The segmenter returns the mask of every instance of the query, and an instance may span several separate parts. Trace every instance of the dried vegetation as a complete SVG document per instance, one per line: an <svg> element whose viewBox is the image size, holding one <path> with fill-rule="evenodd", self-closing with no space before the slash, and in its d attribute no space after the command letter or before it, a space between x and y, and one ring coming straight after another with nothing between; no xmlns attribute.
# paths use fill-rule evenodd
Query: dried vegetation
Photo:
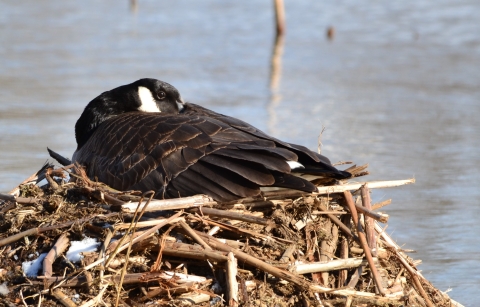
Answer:
<svg viewBox="0 0 480 307"><path fill-rule="evenodd" d="M0 304L7 306L130 306L156 305L169 306L393 306L461 306L429 283L416 268L416 263L384 232L389 216L375 211L390 203L371 204L369 189L396 186L413 182L409 180L339 184L319 187L319 193L309 194L286 190L267 192L260 198L243 200L232 204L218 204L204 195L172 200L152 200L150 193L119 192L89 180L77 168L75 177L68 168L54 169L47 165L37 174L23 183L9 195L0 195L4 201L0 208L0 280L10 291L1 295ZM96 239L101 243L96 251L84 253L81 262L73 263L64 256L72 241L81 241L85 236ZM36 277L27 277L22 269L22 263L36 258L43 253L48 253ZM358 177L366 173L363 167L353 167L349 170ZM44 177L48 184L39 187L33 183ZM64 183L67 174L76 178L75 182Z"/></svg>

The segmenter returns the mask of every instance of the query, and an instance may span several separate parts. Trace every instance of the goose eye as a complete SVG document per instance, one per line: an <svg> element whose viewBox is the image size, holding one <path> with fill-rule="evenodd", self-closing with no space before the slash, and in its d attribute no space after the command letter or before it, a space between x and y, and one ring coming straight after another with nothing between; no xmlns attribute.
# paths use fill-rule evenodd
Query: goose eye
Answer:
<svg viewBox="0 0 480 307"><path fill-rule="evenodd" d="M165 98L166 97L166 93L162 91L160 91L157 93L158 99L159 99L161 100Z"/></svg>

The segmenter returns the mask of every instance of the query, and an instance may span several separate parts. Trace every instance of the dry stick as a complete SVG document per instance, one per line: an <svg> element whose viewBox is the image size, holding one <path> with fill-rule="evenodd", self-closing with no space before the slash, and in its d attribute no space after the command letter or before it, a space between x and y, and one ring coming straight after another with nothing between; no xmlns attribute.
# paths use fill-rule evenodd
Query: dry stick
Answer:
<svg viewBox="0 0 480 307"><path fill-rule="evenodd" d="M377 253L376 238L374 228L374 223L372 219L372 218L367 215L363 215L366 217L364 218L365 224L365 230L367 241L368 244L373 257L377 257ZM363 207L367 210L371 210L371 206L370 193L367 184L366 184L361 187L361 193L362 203Z"/></svg>
<svg viewBox="0 0 480 307"><path fill-rule="evenodd" d="M433 307L434 305L430 300L419 280L418 277L424 279L424 277L417 271L412 268L405 259L406 256L400 251L400 247L392 240L388 234L381 229L380 225L375 224L375 229L384 240L387 245L391 247L394 251L396 256L409 273L414 283L415 287L425 301L428 307Z"/></svg>
<svg viewBox="0 0 480 307"><path fill-rule="evenodd" d="M312 213L310 214L315 215L323 215L332 214L339 215L348 214L348 212L344 211L328 211L330 210L324 211L320 211L314 210L310 212Z"/></svg>
<svg viewBox="0 0 480 307"><path fill-rule="evenodd" d="M189 211L201 213L200 212L206 215L214 216L218 217L227 218L233 220L238 220L250 223L253 223L263 225L274 225L274 222L264 218L258 217L251 215L228 211L210 208L196 208Z"/></svg>
<svg viewBox="0 0 480 307"><path fill-rule="evenodd" d="M53 173L53 169L54 168L50 167L46 169L45 176L46 179L51 188L55 191L58 191L59 189L58 183L54 181L52 173Z"/></svg>
<svg viewBox="0 0 480 307"><path fill-rule="evenodd" d="M169 223L173 222L177 218L184 212L180 211L165 220L159 223L159 224L144 232L139 236L134 238L131 242L127 243L120 247L116 250L117 253L122 251L128 248L129 244L134 244L144 239L155 232L162 227ZM104 261L106 257L102 257L104 258L99 259L86 267L85 266L85 270L88 270L94 267Z"/></svg>
<svg viewBox="0 0 480 307"><path fill-rule="evenodd" d="M219 226L215 226L207 232L209 233L208 234L213 236L214 235L221 229ZM236 220L231 220L227 222L229 223L228 224L232 226L242 223L242 221ZM260 217L264 215L263 214L262 212L252 212L251 215L254 216Z"/></svg>
<svg viewBox="0 0 480 307"><path fill-rule="evenodd" d="M364 184L368 183L369 189L376 188L384 188L395 187L413 183L415 183L415 179L411 178L413 179L402 180L380 181L376 181L366 182L354 184L347 184L343 185L329 186L318 187L318 194L324 194L339 193L347 191L356 190L360 189Z"/></svg>
<svg viewBox="0 0 480 307"><path fill-rule="evenodd" d="M340 244L340 257L342 260L348 258L348 250L349 252L348 242L346 238L343 238ZM345 283L347 279L347 275L348 273L346 269L341 269L338 274L337 285L338 288L344 287Z"/></svg>
<svg viewBox="0 0 480 307"><path fill-rule="evenodd" d="M425 301L428 307L434 307L434 305L429 298L418 278L417 273L408 263L403 257L397 250L395 250L395 254L396 256L409 273L414 283L415 287Z"/></svg>
<svg viewBox="0 0 480 307"><path fill-rule="evenodd" d="M163 254L163 250L165 246L167 236L168 236L171 230L175 227L174 225L170 225L170 227L164 232L160 238L159 243L156 245L160 247L159 248L157 256L155 263L151 266L150 271L150 272L154 272L159 270L161 265L161 262ZM178 221L181 222L183 221Z"/></svg>
<svg viewBox="0 0 480 307"><path fill-rule="evenodd" d="M368 217L376 220L383 223L387 223L389 218L389 217L387 214L379 213L372 211L371 208L368 208L357 205L355 205L358 212L360 212L366 216ZM368 195L368 200L370 204L370 198ZM362 201L363 199L363 191L362 193Z"/></svg>
<svg viewBox="0 0 480 307"><path fill-rule="evenodd" d="M372 210L376 210L388 205L391 204L392 200L393 199L387 199L387 200L377 203L373 204L372 206Z"/></svg>
<svg viewBox="0 0 480 307"><path fill-rule="evenodd" d="M103 258L106 254L107 249L113 236L113 233L109 227L107 230L106 238L105 236L105 238L100 249L99 255L97 260ZM104 273L105 271L105 267L102 266L100 269L99 276L100 280L103 280ZM87 273L87 270L84 271Z"/></svg>
<svg viewBox="0 0 480 307"><path fill-rule="evenodd" d="M207 250L199 246L192 245L183 243L170 242L166 242L163 252L164 255L174 256L180 258L185 258L203 260L208 260L218 262L223 262L227 261L227 256L225 252L211 250ZM153 247L152 250L156 250Z"/></svg>
<svg viewBox="0 0 480 307"><path fill-rule="evenodd" d="M413 183L415 182L415 179L408 179L406 180L377 181L357 183L345 184L346 185L325 186L317 187L317 192L311 194L316 195L320 195L336 193L342 193L346 191L356 190L360 189L363 184L368 183L370 189L377 188L384 188L395 187ZM310 194L301 191L285 189L281 191L273 191L265 192L261 195L266 198L293 197Z"/></svg>
<svg viewBox="0 0 480 307"><path fill-rule="evenodd" d="M192 291L192 287L188 285L184 286L181 286L173 288L163 289L165 288L160 288L154 289L148 292L145 297L141 299L141 301L145 301L158 295L165 295L180 294Z"/></svg>
<svg viewBox="0 0 480 307"><path fill-rule="evenodd" d="M227 286L227 298L228 306L232 307L236 307L239 303L238 296L238 284L236 279L237 271L237 260L232 252L228 252L228 260L226 264Z"/></svg>
<svg viewBox="0 0 480 307"><path fill-rule="evenodd" d="M327 215L344 233L358 242L359 241L358 237L354 234L352 232L349 227L348 227L339 219L334 215L332 214L327 214ZM323 204L321 204L320 207L323 211L328 211L327 207Z"/></svg>
<svg viewBox="0 0 480 307"><path fill-rule="evenodd" d="M52 275L52 265L56 258L63 253L66 249L68 245L69 241L68 237L68 233L63 233L58 239L55 244L50 250L46 257L44 258L43 263L43 275L46 277L51 277Z"/></svg>
<svg viewBox="0 0 480 307"><path fill-rule="evenodd" d="M274 0L275 15L276 27L276 35L279 36L283 36L285 33L285 10L283 0Z"/></svg>
<svg viewBox="0 0 480 307"><path fill-rule="evenodd" d="M199 244L203 246L206 250L212 250L212 249L209 245L205 243L201 237L197 235L193 229L187 224L183 221L179 221L179 225L187 232L187 234Z"/></svg>
<svg viewBox="0 0 480 307"><path fill-rule="evenodd" d="M331 259L336 251L335 250L337 246L339 236L338 235L338 227L335 225L331 224L331 234L332 234L331 238L329 238L328 242L327 240L323 240L321 244L321 250L322 256L326 255L327 259ZM327 272L322 272L322 277L324 281L326 286L328 286L328 279L329 273Z"/></svg>
<svg viewBox="0 0 480 307"><path fill-rule="evenodd" d="M1 194L0 192L0 199L2 200L15 202L25 204L34 204L41 200L40 199L32 197L16 197L12 195L5 194Z"/></svg>
<svg viewBox="0 0 480 307"><path fill-rule="evenodd" d="M106 249L106 251L104 255L102 257L106 256L110 255L113 252L123 243L119 240L116 241L112 242L111 242ZM125 235L125 240L131 241L131 238L135 239L146 232L147 231L137 231L133 234L131 234ZM154 226L159 224L157 221ZM97 258L100 259L101 257L99 257ZM161 220L163 221L167 220L165 219L166 220Z"/></svg>
<svg viewBox="0 0 480 307"><path fill-rule="evenodd" d="M66 295L58 288L56 289L54 289L52 293L59 301L61 303L65 306L68 307L76 307L77 305Z"/></svg>
<svg viewBox="0 0 480 307"><path fill-rule="evenodd" d="M137 222L136 227L137 229L154 226L163 221L167 219L165 218L160 218L158 219L154 219L146 221L143 221ZM130 227L131 223L118 223L114 225L113 226L115 230L118 230L127 229Z"/></svg>
<svg viewBox="0 0 480 307"><path fill-rule="evenodd" d="M76 223L82 223L87 221L93 218L102 216L106 218L118 215L118 213L110 213L103 215L101 214L93 215L80 219L73 221L66 222L61 224L30 229L14 235L0 240L0 247L17 241L21 239L26 236L37 235L49 231L57 229L62 228L68 227Z"/></svg>
<svg viewBox="0 0 480 307"><path fill-rule="evenodd" d="M378 257L377 241L376 234L374 226L376 222L372 218L370 214L364 214L365 229L367 237L367 244L368 242L373 257ZM356 206L358 211L358 207L359 207L370 213L375 213L371 211L371 203L370 192L366 183L361 189L361 197L363 206ZM385 269L381 267L377 259L374 260L375 265L379 267L378 271L379 273L380 279L382 282L382 288L387 289L388 287L388 274ZM387 219L388 221L388 214Z"/></svg>
<svg viewBox="0 0 480 307"><path fill-rule="evenodd" d="M105 305L102 298L104 294L104 293L108 287L108 284L103 286L95 297L83 304L79 307L91 307L101 305Z"/></svg>
<svg viewBox="0 0 480 307"><path fill-rule="evenodd" d="M109 204L116 206L121 206L125 204L125 202L116 198L97 189L88 187L83 187L80 189L86 191L98 200L103 201Z"/></svg>
<svg viewBox="0 0 480 307"><path fill-rule="evenodd" d="M138 205L133 218L131 226L127 231L129 234L136 227L136 223L140 220L154 196L156 192L152 191L148 191L143 194ZM119 306L118 305L120 300L120 296L124 278L126 274L127 269L128 265L128 261L126 261L124 266L121 271L120 281L117 287L117 294L116 298L115 307ZM138 215L138 218L137 216L141 203L143 199L147 194L151 194L149 198ZM133 235L130 239L125 257L127 259L129 258L132 246L133 245L132 240ZM109 258L106 262L106 267L113 259L115 253L112 253L112 257Z"/></svg>
<svg viewBox="0 0 480 307"><path fill-rule="evenodd" d="M147 283L160 279L167 280L173 280L177 283L182 284L186 284L194 282L201 283L207 281L206 277L183 274L174 272L165 271L160 273L153 274L145 273L131 273L125 275L123 284L126 285L136 284ZM84 286L86 282L86 278L83 276L77 276L69 279L61 285L64 287L80 287ZM45 278L40 276L37 278L43 280L39 283L44 283L48 285L65 280L67 278L61 277L53 277ZM117 284L120 280L120 275L105 275L104 280L110 285ZM32 284L36 284L34 281Z"/></svg>
<svg viewBox="0 0 480 307"><path fill-rule="evenodd" d="M315 227L313 223L306 224L305 236L306 246L306 250L305 255L308 260L312 262L324 260L324 259L319 258L318 251L319 249L318 244L318 240L316 231ZM311 276L312 281L316 283L322 283L321 274L317 273L313 273ZM321 229L326 233L329 232L325 229ZM327 222L331 225L330 221Z"/></svg>
<svg viewBox="0 0 480 307"><path fill-rule="evenodd" d="M204 238L207 244L209 244L212 248L223 251L228 252L232 252L236 258L240 260L256 267L279 278L283 279L301 287L304 289L309 289L309 283L301 277L286 271L281 270L256 258L222 243L215 238L206 234L199 232L197 232L200 236Z"/></svg>
<svg viewBox="0 0 480 307"><path fill-rule="evenodd" d="M92 293L94 289L93 284L93 277L91 272L89 271L84 271L84 274L86 279L86 283L85 287L88 293L90 294ZM82 268L84 268L86 263L83 258L80 261ZM100 280L103 280L103 274L100 278Z"/></svg>
<svg viewBox="0 0 480 307"><path fill-rule="evenodd" d="M206 302L208 302L211 298L209 294L194 292L190 292L192 293L188 293L180 295L177 299L178 301L182 301L178 304L181 305L188 306L200 304Z"/></svg>
<svg viewBox="0 0 480 307"><path fill-rule="evenodd" d="M194 196L184 198L161 200L154 200L150 202L146 211L150 212L153 211L174 210L179 209L184 209L196 207L212 205L217 203L213 201L213 199L205 195L198 195ZM138 206L137 204L122 204L122 209L127 212L132 213L136 211ZM145 201L140 204L140 209L143 209L145 205Z"/></svg>
<svg viewBox="0 0 480 307"><path fill-rule="evenodd" d="M295 250L296 250L296 244L291 244L293 245L289 245L287 249L286 249L282 255L281 259L278 261L285 263L289 262L290 260L290 258Z"/></svg>
<svg viewBox="0 0 480 307"><path fill-rule="evenodd" d="M348 258L346 259L342 259L332 260L324 262L318 262L301 264L297 264L290 270L294 273L299 274L305 274L317 272L327 272L335 270L340 270L353 268L357 267L361 265L366 265L367 261L361 258Z"/></svg>
<svg viewBox="0 0 480 307"><path fill-rule="evenodd" d="M225 223L221 223L221 222L204 219L199 218L190 216L189 218L193 220L196 220L200 222L212 225L214 225L226 230L238 233L255 237L263 240L267 243L272 242L279 242L291 244L295 242L278 237L274 237L266 235L250 230L242 228L234 227L233 225L229 225Z"/></svg>
<svg viewBox="0 0 480 307"><path fill-rule="evenodd" d="M344 196L348 206L351 212L353 221L357 229L357 231L360 241L360 243L363 249L373 276L374 281L380 294L385 297L385 292L382 286L381 280L373 260L361 223L359 221L357 212L353 200L352 195L349 191L345 191Z"/></svg>

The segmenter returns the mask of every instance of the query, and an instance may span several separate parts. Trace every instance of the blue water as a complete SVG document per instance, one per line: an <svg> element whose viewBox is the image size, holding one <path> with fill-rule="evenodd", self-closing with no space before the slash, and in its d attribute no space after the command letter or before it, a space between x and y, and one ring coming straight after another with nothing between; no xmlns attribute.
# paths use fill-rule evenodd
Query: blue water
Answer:
<svg viewBox="0 0 480 307"><path fill-rule="evenodd" d="M480 90L480 1L407 1L387 3L368 1L361 4L353 1L286 1L287 34L283 48L280 80L277 89L270 89L270 64L274 38L272 3L268 1L139 1L136 7L127 1L40 2L31 1L0 1L0 191L8 191L40 167L48 157L47 146L69 157L75 149L74 124L85 105L101 92L143 77L154 77L171 83L179 89L185 99L246 120L282 139L316 149L318 136L324 127L322 152L334 161L352 160L359 164L369 163L370 180L380 180L416 178L416 185L374 191L374 201L392 198L394 202L384 209L390 216L388 232L407 249L415 249L414 258L423 260L422 273L441 290L451 289L450 296L467 306L475 306L480 282L480 227L477 221L480 214ZM332 41L327 40L325 33L328 26L335 26L336 35Z"/></svg>

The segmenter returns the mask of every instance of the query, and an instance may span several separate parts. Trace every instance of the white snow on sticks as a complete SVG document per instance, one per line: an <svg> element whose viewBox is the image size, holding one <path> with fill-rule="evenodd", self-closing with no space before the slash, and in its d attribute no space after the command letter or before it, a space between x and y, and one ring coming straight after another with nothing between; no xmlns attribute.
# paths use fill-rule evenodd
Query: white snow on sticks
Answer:
<svg viewBox="0 0 480 307"><path fill-rule="evenodd" d="M42 268L42 264L45 257L46 257L47 253L44 253L39 255L39 257L31 261L27 261L22 263L22 269L26 276L29 277L37 277L38 273L38 271Z"/></svg>
<svg viewBox="0 0 480 307"><path fill-rule="evenodd" d="M82 241L71 241L71 245L69 249L66 254L66 258L70 261L74 263L78 262L84 257L79 253L85 252L89 252L96 251L98 246L102 243L99 242L94 238L85 237Z"/></svg>

